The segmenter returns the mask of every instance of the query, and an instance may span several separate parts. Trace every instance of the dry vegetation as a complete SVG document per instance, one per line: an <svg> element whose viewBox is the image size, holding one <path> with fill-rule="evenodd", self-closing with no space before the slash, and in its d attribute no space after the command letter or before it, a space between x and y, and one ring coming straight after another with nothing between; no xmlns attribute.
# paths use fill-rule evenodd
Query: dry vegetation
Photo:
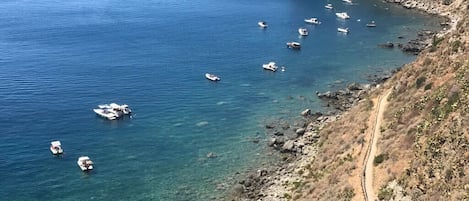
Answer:
<svg viewBox="0 0 469 201"><path fill-rule="evenodd" d="M318 154L312 163L305 168L304 172L306 185L293 191L290 199L297 200L364 200L360 184L361 169L365 150L364 143L368 141L365 134L371 132L367 122L374 118L371 111L376 103L376 98L387 89L393 89L381 128L382 135L378 142L378 153L382 158L375 159L375 192L380 200L389 200L396 197L396 192L386 187L389 182L395 180L403 187L403 194L413 200L469 200L469 20L463 18L456 27L456 31L441 37L435 37L432 47L423 52L416 61L406 66L390 80L351 110L343 115L341 119L322 130ZM465 0L458 12L468 13L469 8Z"/></svg>

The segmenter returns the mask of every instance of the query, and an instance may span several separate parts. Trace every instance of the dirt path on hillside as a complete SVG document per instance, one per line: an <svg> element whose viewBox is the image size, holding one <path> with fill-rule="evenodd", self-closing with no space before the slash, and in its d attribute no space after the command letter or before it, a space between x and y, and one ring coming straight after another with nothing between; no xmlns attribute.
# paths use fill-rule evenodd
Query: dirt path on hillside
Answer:
<svg viewBox="0 0 469 201"><path fill-rule="evenodd" d="M362 184L363 192L365 197L365 201L374 201L376 198L373 189L373 162L376 153L377 147L376 148L377 140L381 134L381 129L380 131L381 123L383 118L383 114L386 108L388 103L387 99L391 92L391 90L385 92L385 95L379 97L376 109L373 111L376 115L376 119L373 126L373 130L371 134L370 141L368 145L367 151L364 163L364 167L362 179Z"/></svg>

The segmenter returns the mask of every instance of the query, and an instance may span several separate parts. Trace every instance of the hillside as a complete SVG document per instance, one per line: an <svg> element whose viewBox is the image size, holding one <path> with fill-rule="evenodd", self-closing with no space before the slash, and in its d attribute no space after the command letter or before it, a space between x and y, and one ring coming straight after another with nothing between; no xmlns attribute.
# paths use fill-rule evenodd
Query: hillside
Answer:
<svg viewBox="0 0 469 201"><path fill-rule="evenodd" d="M364 161L377 118L377 107L379 98L390 92L379 128L376 154L373 158L373 189L376 199L383 200L469 200L469 50L469 20L463 17L469 15L468 0L421 1L439 13L450 17L455 25L446 33L435 36L431 46L419 54L415 61L405 66L390 79L371 93L357 105L342 115L340 119L320 130L321 138L318 145L317 155L307 165L302 165L296 173L301 176L295 183L287 184L291 192L285 195L283 199L304 200L365 200L362 184Z"/></svg>

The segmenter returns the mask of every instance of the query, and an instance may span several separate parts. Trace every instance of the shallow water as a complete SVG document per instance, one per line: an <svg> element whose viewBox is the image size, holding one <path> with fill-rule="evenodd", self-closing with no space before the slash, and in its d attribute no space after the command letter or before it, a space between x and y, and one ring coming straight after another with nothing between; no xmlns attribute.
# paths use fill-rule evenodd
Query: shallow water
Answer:
<svg viewBox="0 0 469 201"><path fill-rule="evenodd" d="M229 0L175 1L171 0L135 1L106 0L40 1L0 1L0 128L0 169L0 196L12 200L206 200L220 197L225 191L216 189L216 185L225 181L225 177L269 161L263 141L257 144L251 142L254 137L264 138L263 123L271 119L296 117L305 107L323 111L323 104L315 96L314 91L332 90L354 81L365 81L365 75L387 71L415 59L397 50L380 49L376 45L388 41L399 42L398 36L415 37L415 31L424 28L437 28L438 20L409 11L369 0L350 6L331 0L337 11L347 11L352 18L346 21L337 19L333 11L324 9L325 1L235 1ZM98 105L111 102L130 104L134 112L133 117L115 121L107 121L97 117L91 110ZM75 164L80 155L88 155L95 163L95 169L89 174L83 174ZM61 140L65 153L62 157L51 157L48 147L51 140ZM287 71L273 73L262 70L261 65L274 60ZM285 49L285 43L294 40L303 43L300 51ZM223 79L217 83L209 82L204 77L205 71L217 74ZM318 17L322 24L318 26L304 24L303 18ZM298 38L298 27L307 27L311 33L308 37ZM346 36L336 32L338 26L348 26L352 32ZM259 20L266 20L270 26L263 31L256 25ZM369 20L375 20L379 26L372 29L364 27ZM208 152L214 152L218 157L206 158Z"/></svg>

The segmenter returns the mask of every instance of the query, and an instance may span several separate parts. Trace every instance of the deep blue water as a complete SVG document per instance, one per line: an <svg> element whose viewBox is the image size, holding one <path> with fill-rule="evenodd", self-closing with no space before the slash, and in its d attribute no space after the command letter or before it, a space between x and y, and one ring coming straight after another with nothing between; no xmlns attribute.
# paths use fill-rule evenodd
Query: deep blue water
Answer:
<svg viewBox="0 0 469 201"><path fill-rule="evenodd" d="M71 0L67 1L49 0L5 0L0 2L0 147L0 197L12 200L199 200L217 199L225 191L216 189L217 184L226 182L226 177L269 161L264 143L254 144L250 139L264 136L263 123L274 118L295 118L305 107L321 111L323 105L315 96L314 91L332 90L352 81L365 82L365 74L372 74L393 69L415 58L396 50L379 49L376 44L388 41L399 42L398 35L413 39L417 30L424 28L437 28L437 20L373 0L362 0L353 5L346 5L339 1L328 1L334 4L335 10L324 10L325 1L226 0L177 1L173 0ZM97 117L91 110L98 105L112 102L129 104L134 112L133 118L114 121L107 121ZM80 155L88 155L95 163L95 169L89 174L83 174L75 164ZM53 157L47 149L51 140L61 140L66 153L61 157ZM287 71L273 73L262 70L261 65L272 60L285 67ZM303 47L299 52L285 49L285 43L294 40L301 42ZM212 72L222 77L222 81L217 84L204 79L204 72ZM302 19L317 16L322 23L318 26L306 25ZM352 18L347 21L336 19L335 11L347 11ZM310 29L310 36L299 38L297 31L300 26ZM338 34L336 29L339 25L349 27L351 31L349 35ZM263 31L256 25L259 20L266 20L270 26ZM378 27L371 29L364 26L371 20L376 20ZM207 159L208 152L216 152L217 158Z"/></svg>

